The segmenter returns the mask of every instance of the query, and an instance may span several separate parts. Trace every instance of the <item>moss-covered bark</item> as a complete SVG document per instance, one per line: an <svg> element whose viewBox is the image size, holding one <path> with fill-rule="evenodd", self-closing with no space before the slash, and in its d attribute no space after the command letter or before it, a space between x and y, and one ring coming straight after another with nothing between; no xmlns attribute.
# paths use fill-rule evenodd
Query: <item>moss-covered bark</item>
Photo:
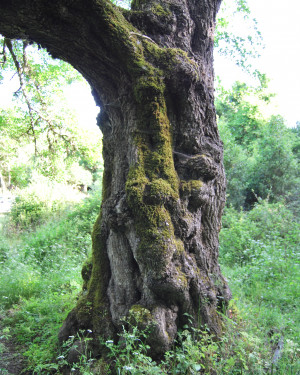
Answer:
<svg viewBox="0 0 300 375"><path fill-rule="evenodd" d="M95 99L101 110L98 123L103 133L103 151L105 167L103 183L103 200L101 212L93 230L93 253L91 261L85 264L83 270L84 286L77 305L69 315L60 333L60 340L66 339L80 329L91 329L93 333L96 354L99 336L116 338L124 317L130 319L135 316L138 324L151 324L152 330L149 340L154 355L159 355L170 348L178 328L184 324L186 312L193 316L195 324L207 324L214 333L220 334L222 326L217 310L225 306L231 295L218 267L218 235L225 196L225 180L222 162L222 146L217 131L213 101L213 80L212 57L214 20L220 0L189 0L185 2L155 0L133 1L132 11L121 11L107 0L57 0L50 3L45 0L2 0L0 4L0 31L9 37L24 37L34 40L47 48L55 56L65 59L80 71L92 86Z"/></svg>

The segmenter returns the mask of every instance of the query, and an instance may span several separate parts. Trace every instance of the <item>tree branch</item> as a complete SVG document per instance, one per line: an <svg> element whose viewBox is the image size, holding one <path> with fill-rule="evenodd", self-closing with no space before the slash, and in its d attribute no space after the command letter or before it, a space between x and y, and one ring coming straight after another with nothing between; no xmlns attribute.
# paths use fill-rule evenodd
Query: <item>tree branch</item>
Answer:
<svg viewBox="0 0 300 375"><path fill-rule="evenodd" d="M49 51L53 57L57 57L70 63L86 78L91 85L101 77L109 85L110 78L118 72L127 70L129 60L136 59L137 51L135 39L130 37L130 32L139 32L126 20L119 9L108 0L55 0L50 2L46 0L0 0L0 33L11 39L23 39L29 41L33 40ZM86 68L86 61L95 61L95 71Z"/></svg>
<svg viewBox="0 0 300 375"><path fill-rule="evenodd" d="M21 90L27 106L30 118L30 129L31 129L34 140L35 150L35 155L39 154L38 153L37 146L37 139L35 129L35 122L33 114L33 108L30 101L26 88L26 84L24 82L23 76L24 70L19 62L17 57L14 51L13 46L11 40L6 38L5 43L12 57L18 76L20 84L20 88Z"/></svg>

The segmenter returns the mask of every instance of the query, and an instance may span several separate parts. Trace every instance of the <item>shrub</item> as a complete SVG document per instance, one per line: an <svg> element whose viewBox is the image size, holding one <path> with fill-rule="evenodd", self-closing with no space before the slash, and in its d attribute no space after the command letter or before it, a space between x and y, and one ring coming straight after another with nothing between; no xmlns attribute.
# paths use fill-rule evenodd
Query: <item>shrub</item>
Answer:
<svg viewBox="0 0 300 375"><path fill-rule="evenodd" d="M0 266L6 260L8 255L9 249L9 245L5 239L0 237Z"/></svg>
<svg viewBox="0 0 300 375"><path fill-rule="evenodd" d="M54 213L58 213L64 210L68 206L82 200L83 195L69 186L65 184L54 182L50 182L46 179L40 176L40 180L32 182L27 188L17 191L17 196L14 204L13 204L10 216L11 225L19 229L27 229L35 227L40 224L46 222Z"/></svg>
<svg viewBox="0 0 300 375"><path fill-rule="evenodd" d="M255 261L262 256L266 251L266 247L268 248L267 252L281 251L289 254L294 251L299 242L299 232L300 226L294 218L292 213L285 207L283 203L275 203L271 204L266 200L260 200L251 211L237 211L231 207L226 208L223 218L223 227L220 233L220 258L222 263L230 266L247 264ZM280 257L285 255L281 253Z"/></svg>

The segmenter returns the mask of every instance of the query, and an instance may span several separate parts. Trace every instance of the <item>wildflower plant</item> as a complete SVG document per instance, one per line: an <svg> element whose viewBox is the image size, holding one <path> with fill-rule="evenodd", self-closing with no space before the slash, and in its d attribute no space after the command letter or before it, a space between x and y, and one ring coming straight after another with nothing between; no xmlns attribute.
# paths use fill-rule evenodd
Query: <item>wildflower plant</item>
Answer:
<svg viewBox="0 0 300 375"><path fill-rule="evenodd" d="M124 324L122 327L122 333L120 334L120 338L117 344L114 344L113 340L108 340L104 343L109 351L109 357L114 361L116 370L118 375L122 375L135 374L135 375L144 374L154 375L159 374L165 374L153 359L147 354L150 348L145 342L147 335L147 330L140 330L135 326L129 324L129 329L126 329Z"/></svg>

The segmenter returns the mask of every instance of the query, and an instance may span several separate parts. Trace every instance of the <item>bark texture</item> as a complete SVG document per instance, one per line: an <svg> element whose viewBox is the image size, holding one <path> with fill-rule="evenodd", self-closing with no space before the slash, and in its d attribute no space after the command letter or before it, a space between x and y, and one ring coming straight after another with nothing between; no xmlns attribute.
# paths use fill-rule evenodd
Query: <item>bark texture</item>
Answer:
<svg viewBox="0 0 300 375"><path fill-rule="evenodd" d="M214 105L213 72L213 38L215 17L221 0L133 0L131 11L120 10L106 0L0 0L0 32L10 38L21 38L34 41L47 48L52 55L67 61L80 71L91 85L96 102L102 108L97 122L103 133L103 154L104 158L103 199L101 212L93 231L93 257L83 268L84 287L77 305L69 315L60 332L60 340L66 339L80 329L91 329L94 336L116 337L124 317L133 317L141 326L151 324L152 332L149 338L153 355L159 355L170 348L179 327L185 324L185 313L190 314L198 325L207 325L217 335L221 333L222 323L218 312L229 300L230 292L218 266L218 237L225 198L225 179L222 161L222 147L217 130Z"/></svg>

